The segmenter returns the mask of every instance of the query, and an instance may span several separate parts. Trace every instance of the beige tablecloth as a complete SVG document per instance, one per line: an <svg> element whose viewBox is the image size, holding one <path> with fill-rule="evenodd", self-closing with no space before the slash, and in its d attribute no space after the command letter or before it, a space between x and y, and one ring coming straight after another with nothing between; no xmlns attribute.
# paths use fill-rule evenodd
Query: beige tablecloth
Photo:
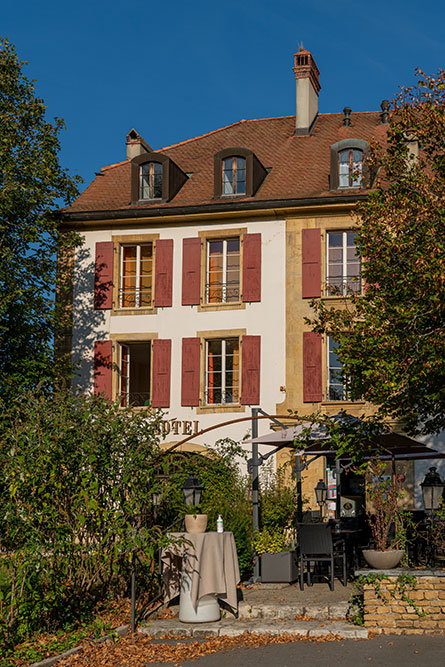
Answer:
<svg viewBox="0 0 445 667"><path fill-rule="evenodd" d="M240 580L238 560L234 538L232 532L219 533L215 532L208 532L199 534L181 533L171 533L170 536L176 540L183 538L180 543L170 545L161 551L161 560L163 564L163 576L165 584L165 602L169 601L180 593L181 577L181 571L184 570L192 579L191 599L195 609L200 598L209 594L216 594L218 598L224 601L236 612L237 608L237 595L236 586Z"/></svg>

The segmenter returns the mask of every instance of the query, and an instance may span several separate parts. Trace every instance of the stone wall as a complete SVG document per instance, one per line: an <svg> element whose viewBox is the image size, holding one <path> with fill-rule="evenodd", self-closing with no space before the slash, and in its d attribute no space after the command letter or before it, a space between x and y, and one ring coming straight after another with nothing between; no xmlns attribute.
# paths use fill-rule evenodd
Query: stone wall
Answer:
<svg viewBox="0 0 445 667"><path fill-rule="evenodd" d="M445 634L445 570L427 570L398 569L394 570L361 570L355 574L366 576L370 574L380 575L386 577L374 583L365 583L364 588L364 626L374 633L401 634ZM403 581L404 574L415 577L415 585ZM420 612L426 615L418 615L416 608ZM399 589L405 585L405 591ZM415 604L411 605L407 598Z"/></svg>

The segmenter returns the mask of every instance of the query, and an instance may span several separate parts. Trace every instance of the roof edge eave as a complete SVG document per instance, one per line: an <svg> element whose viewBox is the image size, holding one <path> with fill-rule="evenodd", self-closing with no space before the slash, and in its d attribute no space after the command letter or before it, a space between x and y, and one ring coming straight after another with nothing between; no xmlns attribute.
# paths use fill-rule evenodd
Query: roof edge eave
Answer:
<svg viewBox="0 0 445 667"><path fill-rule="evenodd" d="M263 209L281 209L298 208L310 206L321 206L325 207L335 204L353 205L368 198L369 194L364 194L315 197L296 199L287 199L241 202L234 207L232 203L225 202L187 206L150 208L151 209L133 207L129 209L113 209L98 211L82 211L74 212L58 211L59 217L62 222L68 222L123 219L171 217L181 215L194 215L202 213L238 212L253 212Z"/></svg>

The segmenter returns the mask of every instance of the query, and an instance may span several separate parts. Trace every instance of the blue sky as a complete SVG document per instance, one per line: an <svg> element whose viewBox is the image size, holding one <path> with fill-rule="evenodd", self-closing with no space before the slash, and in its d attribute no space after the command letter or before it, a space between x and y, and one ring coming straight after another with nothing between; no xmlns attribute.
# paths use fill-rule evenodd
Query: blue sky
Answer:
<svg viewBox="0 0 445 667"><path fill-rule="evenodd" d="M312 52L320 70L321 89L318 108L323 112L336 112L349 105L353 111L378 109L382 99L393 97L400 85L413 83L415 66L432 74L445 65L444 27L445 23L445 4L439 0L421 3L416 0L334 1L292 0L172 0L168 2L79 0L75 3L49 0L23 0L19 3L4 2L0 11L0 34L15 43L20 59L30 61L25 71L28 77L36 80L37 92L47 103L49 117L64 117L68 129L62 136L61 164L84 177L86 186L101 166L125 159L125 135L133 126L156 149L240 120L293 114L295 110L295 82L292 70L293 54L301 43Z"/></svg>

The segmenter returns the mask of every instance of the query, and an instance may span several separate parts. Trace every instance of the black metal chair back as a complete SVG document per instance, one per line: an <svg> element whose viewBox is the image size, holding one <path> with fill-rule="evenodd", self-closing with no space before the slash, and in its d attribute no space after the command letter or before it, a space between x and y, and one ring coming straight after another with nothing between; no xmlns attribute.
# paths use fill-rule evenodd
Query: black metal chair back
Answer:
<svg viewBox="0 0 445 667"><path fill-rule="evenodd" d="M300 553L306 556L313 555L322 555L331 556L333 552L333 545L331 527L327 524L323 524L299 524L298 529L298 538Z"/></svg>

